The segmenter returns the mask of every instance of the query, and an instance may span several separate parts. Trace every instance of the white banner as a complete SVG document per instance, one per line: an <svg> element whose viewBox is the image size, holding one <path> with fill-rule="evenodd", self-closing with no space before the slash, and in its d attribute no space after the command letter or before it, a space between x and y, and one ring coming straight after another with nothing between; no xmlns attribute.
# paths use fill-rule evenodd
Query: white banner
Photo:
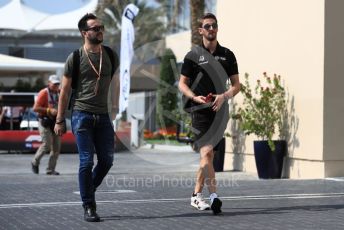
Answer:
<svg viewBox="0 0 344 230"><path fill-rule="evenodd" d="M132 59L134 54L133 45L135 39L133 23L133 20L137 15L139 11L139 8L133 4L130 4L125 7L122 17L121 38L120 61L120 86L119 109L119 115L128 107L128 102L130 90L130 68Z"/></svg>

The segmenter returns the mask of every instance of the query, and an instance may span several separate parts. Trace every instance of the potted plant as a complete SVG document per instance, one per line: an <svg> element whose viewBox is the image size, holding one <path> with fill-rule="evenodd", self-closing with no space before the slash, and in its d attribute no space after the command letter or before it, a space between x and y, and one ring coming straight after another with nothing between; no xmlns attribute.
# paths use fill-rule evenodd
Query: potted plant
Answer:
<svg viewBox="0 0 344 230"><path fill-rule="evenodd" d="M233 117L241 121L239 126L245 135L255 134L260 140L258 141L254 141L254 150L257 169L259 178L280 178L282 170L284 157L286 153L286 140L281 140L282 138L285 118L287 113L286 93L284 88L281 83L281 77L275 74L273 77L269 77L266 73L263 73L263 80L258 79L254 88L250 84L249 79L249 75L245 73L245 80L243 84L241 84L241 91L243 95L243 102L241 108L240 106ZM274 140L275 136L279 136L279 140Z"/></svg>

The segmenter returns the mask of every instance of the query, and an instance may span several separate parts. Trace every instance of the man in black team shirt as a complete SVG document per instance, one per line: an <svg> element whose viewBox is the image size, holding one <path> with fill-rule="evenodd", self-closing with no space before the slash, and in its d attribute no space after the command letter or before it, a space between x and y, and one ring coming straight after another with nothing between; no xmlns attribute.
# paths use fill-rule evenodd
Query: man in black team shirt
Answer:
<svg viewBox="0 0 344 230"><path fill-rule="evenodd" d="M197 181L191 199L191 205L200 210L207 210L211 208L214 214L220 213L222 204L216 193L216 187L215 172L213 167L214 149L222 138L229 119L228 100L236 95L240 90L240 85L238 72L238 68L235 56L232 51L220 45L217 40L218 25L215 15L209 13L200 18L199 32L202 37L202 46L196 46L184 57L179 84L179 89L191 102L192 125L195 136L195 144L200 148L200 167L197 173ZM205 201L202 196L203 187L206 182L210 195L210 206ZM226 83L229 78L232 87L227 90Z"/></svg>

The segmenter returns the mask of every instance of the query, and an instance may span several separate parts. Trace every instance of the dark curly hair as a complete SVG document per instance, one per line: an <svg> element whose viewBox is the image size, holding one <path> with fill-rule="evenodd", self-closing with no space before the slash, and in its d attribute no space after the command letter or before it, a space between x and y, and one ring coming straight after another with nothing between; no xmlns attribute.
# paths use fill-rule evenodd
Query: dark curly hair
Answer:
<svg viewBox="0 0 344 230"><path fill-rule="evenodd" d="M217 19L215 15L211 13L207 13L204 15L198 20L199 24L199 28L201 28L203 25L203 21L206 19L214 19L217 24Z"/></svg>
<svg viewBox="0 0 344 230"><path fill-rule="evenodd" d="M85 14L79 21L78 24L78 28L80 32L86 30L88 28L87 21L91 19L98 19L95 15L91 13L89 13Z"/></svg>

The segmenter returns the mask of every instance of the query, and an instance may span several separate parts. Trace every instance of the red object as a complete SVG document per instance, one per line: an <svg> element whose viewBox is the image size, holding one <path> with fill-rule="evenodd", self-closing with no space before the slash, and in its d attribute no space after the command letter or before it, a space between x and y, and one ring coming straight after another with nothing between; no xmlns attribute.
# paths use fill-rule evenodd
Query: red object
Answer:
<svg viewBox="0 0 344 230"><path fill-rule="evenodd" d="M214 98L213 94L211 93L209 93L206 97L206 101L205 99L206 103L212 102Z"/></svg>
<svg viewBox="0 0 344 230"><path fill-rule="evenodd" d="M37 130L32 131L24 130L2 130L0 133L0 150L27 151L35 151L41 144L41 136ZM71 131L67 131L67 133L62 136L61 141L61 152L77 152L77 149L74 136Z"/></svg>
<svg viewBox="0 0 344 230"><path fill-rule="evenodd" d="M17 151L27 151L31 152L37 150L41 144L41 136L37 130L32 131L24 130L0 130L0 150ZM61 152L74 153L78 152L77 147L75 142L75 138L71 131L67 131L67 133L62 136L61 141ZM130 144L130 130L126 130L124 131L118 131L114 134L116 135L115 142L116 140L115 147L115 151L127 149Z"/></svg>
<svg viewBox="0 0 344 230"><path fill-rule="evenodd" d="M172 126L170 127L162 128L158 130L158 133L163 136L168 135L175 135L176 133L176 126Z"/></svg>

